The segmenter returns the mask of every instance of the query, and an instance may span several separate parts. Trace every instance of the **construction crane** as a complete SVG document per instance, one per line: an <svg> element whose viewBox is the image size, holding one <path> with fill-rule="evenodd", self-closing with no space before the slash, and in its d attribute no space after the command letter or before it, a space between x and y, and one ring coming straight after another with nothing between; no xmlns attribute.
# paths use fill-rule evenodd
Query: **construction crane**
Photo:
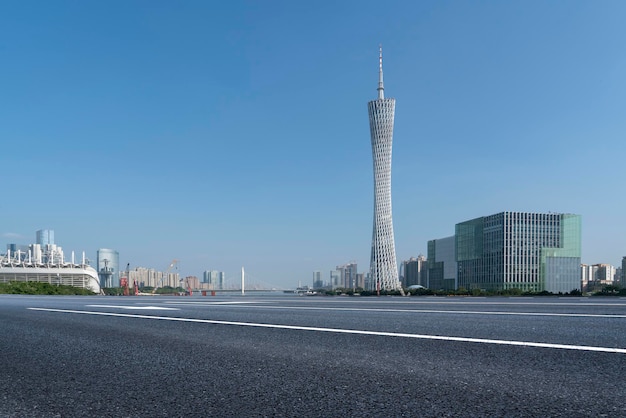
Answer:
<svg viewBox="0 0 626 418"><path fill-rule="evenodd" d="M165 272L163 274L160 280L150 294L155 295L158 288L162 286L163 282L164 279L167 278L170 272L175 266L178 262L178 260L174 259L169 265Z"/></svg>
<svg viewBox="0 0 626 418"><path fill-rule="evenodd" d="M193 290L192 290L190 282L189 277L186 277L183 282L186 288L186 295L191 296L193 295Z"/></svg>
<svg viewBox="0 0 626 418"><path fill-rule="evenodd" d="M129 262L126 267L126 277L122 277L120 280L120 286L122 287L124 296L129 296Z"/></svg>

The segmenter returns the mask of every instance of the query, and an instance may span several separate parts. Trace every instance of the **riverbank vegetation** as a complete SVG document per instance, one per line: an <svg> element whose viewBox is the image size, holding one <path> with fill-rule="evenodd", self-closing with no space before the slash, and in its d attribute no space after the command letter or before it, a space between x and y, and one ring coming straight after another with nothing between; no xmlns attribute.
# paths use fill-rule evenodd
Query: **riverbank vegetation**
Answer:
<svg viewBox="0 0 626 418"><path fill-rule="evenodd" d="M94 295L95 293L87 289L65 285L54 285L49 283L28 281L26 282L11 281L13 282L0 283L0 294L14 294L37 295Z"/></svg>
<svg viewBox="0 0 626 418"><path fill-rule="evenodd" d="M425 288L404 290L404 295L417 296L476 296L480 297L491 296L526 296L530 297L537 296L570 296L574 297L579 296L626 296L626 288L621 288L617 286L606 286L600 291L584 294L579 289L574 289L569 292L563 293L554 293L546 291L536 292L526 291L516 288L500 290L495 290L475 289L469 290L462 288L455 290L436 290ZM333 290L323 289L316 290L317 294L325 295L372 296L376 296L379 292L360 289L346 289L338 288ZM400 290L389 291L381 290L379 295L394 296L401 296Z"/></svg>

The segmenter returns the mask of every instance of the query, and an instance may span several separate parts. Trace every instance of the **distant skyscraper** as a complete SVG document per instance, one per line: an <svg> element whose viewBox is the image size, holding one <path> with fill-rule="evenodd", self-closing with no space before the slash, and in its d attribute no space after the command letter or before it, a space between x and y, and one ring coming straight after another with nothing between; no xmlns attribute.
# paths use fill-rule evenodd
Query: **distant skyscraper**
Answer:
<svg viewBox="0 0 626 418"><path fill-rule="evenodd" d="M420 285L426 287L428 283L427 276L427 266L426 257L420 254L417 258L412 257L408 260L403 262L404 272L404 286Z"/></svg>
<svg viewBox="0 0 626 418"><path fill-rule="evenodd" d="M432 240L428 241L427 246L428 250L427 255L427 285L423 286L436 290L444 289L448 290L457 288L457 267L455 241L455 236L451 236L445 238Z"/></svg>
<svg viewBox="0 0 626 418"><path fill-rule="evenodd" d="M357 273L356 276L356 288L365 289L365 274L363 273Z"/></svg>
<svg viewBox="0 0 626 418"><path fill-rule="evenodd" d="M368 108L374 171L374 213L370 265L370 273L373 284L380 289L393 290L401 287L398 275L395 248L392 215L391 184L391 172L392 150L395 104L395 99L384 98L383 72L382 65L382 47L379 56L379 70L378 99L368 102Z"/></svg>
<svg viewBox="0 0 626 418"><path fill-rule="evenodd" d="M341 266L337 266L336 271L340 271L340 287L347 289L351 288L355 288L357 283L357 264L354 262L352 262Z"/></svg>
<svg viewBox="0 0 626 418"><path fill-rule="evenodd" d="M214 270L209 271L205 271L203 274L203 283L208 283L210 290L221 290L225 288L225 274L226 273Z"/></svg>
<svg viewBox="0 0 626 418"><path fill-rule="evenodd" d="M315 289L319 289L323 287L324 286L322 276L322 272L320 271L314 271L313 274L313 288Z"/></svg>
<svg viewBox="0 0 626 418"><path fill-rule="evenodd" d="M333 289L340 287L343 287L343 283L341 281L341 271L337 270L331 270L330 273L330 284Z"/></svg>
<svg viewBox="0 0 626 418"><path fill-rule="evenodd" d="M36 231L36 244L38 244L44 247L47 245L54 245L54 230L47 230L44 229Z"/></svg>

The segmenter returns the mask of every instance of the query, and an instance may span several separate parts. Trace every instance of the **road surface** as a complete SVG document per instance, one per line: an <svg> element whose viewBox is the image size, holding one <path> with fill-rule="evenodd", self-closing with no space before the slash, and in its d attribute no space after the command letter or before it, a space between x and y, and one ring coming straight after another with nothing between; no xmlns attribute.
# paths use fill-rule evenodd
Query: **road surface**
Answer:
<svg viewBox="0 0 626 418"><path fill-rule="evenodd" d="M626 299L616 298L309 297L277 294L266 296L168 297L75 297L0 295L0 417L228 417L429 417L626 416Z"/></svg>

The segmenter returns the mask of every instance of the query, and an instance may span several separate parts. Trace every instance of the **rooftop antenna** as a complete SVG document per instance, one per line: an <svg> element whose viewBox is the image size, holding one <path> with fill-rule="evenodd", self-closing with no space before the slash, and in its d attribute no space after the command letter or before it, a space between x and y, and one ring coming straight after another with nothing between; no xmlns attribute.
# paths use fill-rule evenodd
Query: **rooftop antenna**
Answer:
<svg viewBox="0 0 626 418"><path fill-rule="evenodd" d="M384 89L383 76L382 55L382 45L379 45L379 81L377 91L378 89L378 99L384 99Z"/></svg>

